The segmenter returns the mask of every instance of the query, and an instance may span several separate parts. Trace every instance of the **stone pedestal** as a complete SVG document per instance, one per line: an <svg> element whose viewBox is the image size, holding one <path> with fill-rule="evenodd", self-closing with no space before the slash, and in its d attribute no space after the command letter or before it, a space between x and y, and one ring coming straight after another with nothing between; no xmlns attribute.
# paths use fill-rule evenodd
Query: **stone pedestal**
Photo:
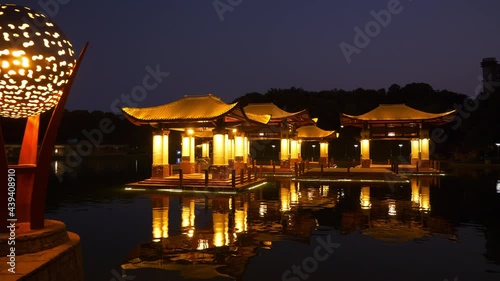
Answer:
<svg viewBox="0 0 500 281"><path fill-rule="evenodd" d="M319 161L319 164L322 164L327 165L328 161L328 158L326 157L320 157L318 161Z"/></svg>
<svg viewBox="0 0 500 281"><path fill-rule="evenodd" d="M189 162L181 162L179 166L180 170L181 168L183 172L183 174L190 174L195 173L196 169L196 167L195 163Z"/></svg>
<svg viewBox="0 0 500 281"><path fill-rule="evenodd" d="M227 165L224 165L220 166L212 166L210 167L210 171L213 180L226 180L230 178L231 170L229 166Z"/></svg>
<svg viewBox="0 0 500 281"><path fill-rule="evenodd" d="M430 166L430 160L420 160L419 167L424 168L429 168Z"/></svg>
<svg viewBox="0 0 500 281"><path fill-rule="evenodd" d="M416 166L417 164L418 162L420 167L420 162L419 164L420 160L417 158L412 158L411 161L411 165Z"/></svg>
<svg viewBox="0 0 500 281"><path fill-rule="evenodd" d="M152 168L152 178L162 178L166 177L171 176L170 165L153 165Z"/></svg>
<svg viewBox="0 0 500 281"><path fill-rule="evenodd" d="M361 162L361 167L364 168L370 168L372 160L371 162L371 159L362 159Z"/></svg>
<svg viewBox="0 0 500 281"><path fill-rule="evenodd" d="M45 228L38 230L30 230L29 223L16 223L15 240L15 245L9 245L9 241L10 233L4 234L0 234L0 280L5 281L23 280L32 281L62 281L71 280L84 281L83 265L80 244L80 239L77 234L66 231L65 224L59 221L49 220L45 220ZM6 255L12 255L11 247L14 247L15 257L9 257ZM15 274L8 270L15 264Z"/></svg>
<svg viewBox="0 0 500 281"><path fill-rule="evenodd" d="M242 169L246 170L247 166L247 164L243 162L235 162L234 165L234 170L235 170L237 174L239 174L241 170Z"/></svg>

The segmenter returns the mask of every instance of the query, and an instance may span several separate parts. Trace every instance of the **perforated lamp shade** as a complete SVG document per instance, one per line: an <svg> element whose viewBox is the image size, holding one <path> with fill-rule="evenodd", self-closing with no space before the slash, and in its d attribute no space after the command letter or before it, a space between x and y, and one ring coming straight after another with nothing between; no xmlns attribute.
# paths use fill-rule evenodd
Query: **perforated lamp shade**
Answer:
<svg viewBox="0 0 500 281"><path fill-rule="evenodd" d="M42 113L52 108L58 103L64 87L67 83L76 61L71 44L57 26L42 14L27 7L16 5L0 5L0 116L15 118L24 118Z"/></svg>

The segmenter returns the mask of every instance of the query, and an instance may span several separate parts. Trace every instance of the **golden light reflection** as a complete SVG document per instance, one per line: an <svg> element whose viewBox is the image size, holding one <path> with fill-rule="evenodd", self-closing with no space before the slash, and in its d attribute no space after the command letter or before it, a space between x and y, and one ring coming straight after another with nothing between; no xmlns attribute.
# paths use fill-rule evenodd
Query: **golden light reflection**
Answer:
<svg viewBox="0 0 500 281"><path fill-rule="evenodd" d="M27 7L9 4L0 6L0 27L3 37L0 48L0 59L1 63L0 74L0 116L15 118L24 118L42 113L54 107L58 102L62 94L62 90L67 83L75 64L74 52L70 43L56 25L44 16Z"/></svg>
<svg viewBox="0 0 500 281"><path fill-rule="evenodd" d="M287 187L281 187L280 190L281 208L280 210L283 212L286 212L290 210L290 204L291 200L290 193L290 189Z"/></svg>
<svg viewBox="0 0 500 281"><path fill-rule="evenodd" d="M214 232L213 243L215 247L227 246L229 243L228 227L229 217L228 213L215 213L214 211L213 216L213 228Z"/></svg>
<svg viewBox="0 0 500 281"><path fill-rule="evenodd" d="M237 233L246 232L248 227L247 222L248 207L248 203L244 201L243 206L243 207L244 208L235 210L235 232Z"/></svg>
<svg viewBox="0 0 500 281"><path fill-rule="evenodd" d="M429 212L431 210L430 199L430 188L429 184L424 181L423 180L421 185L420 204L420 210L425 212Z"/></svg>
<svg viewBox="0 0 500 281"><path fill-rule="evenodd" d="M163 238L168 238L168 230L169 222L168 218L169 206L169 197L165 196L157 197L156 196L152 198L153 209L152 207L152 226L153 232L152 230L153 238L157 241Z"/></svg>
<svg viewBox="0 0 500 281"><path fill-rule="evenodd" d="M360 201L361 209L370 209L372 205L371 203L370 192L370 187L366 186L361 188Z"/></svg>
<svg viewBox="0 0 500 281"><path fill-rule="evenodd" d="M391 216L395 216L397 215L396 206L396 202L394 200L390 200L388 204L388 215Z"/></svg>
<svg viewBox="0 0 500 281"><path fill-rule="evenodd" d="M291 204L297 204L298 202L298 195L297 188L296 186L300 184L294 181L291 181L290 184L290 200Z"/></svg>
<svg viewBox="0 0 500 281"><path fill-rule="evenodd" d="M327 197L329 192L329 185L322 185L320 191L320 195L323 197Z"/></svg>
<svg viewBox="0 0 500 281"><path fill-rule="evenodd" d="M418 184L418 179L416 178L411 178L411 196L412 206L416 208L420 207L420 188Z"/></svg>
<svg viewBox="0 0 500 281"><path fill-rule="evenodd" d="M182 215L181 213L182 221L181 225L186 231L186 233L188 237L193 237L194 233L195 213L195 200L193 199L183 199L182 202Z"/></svg>
<svg viewBox="0 0 500 281"><path fill-rule="evenodd" d="M260 217L264 217L266 215L267 211L267 205L263 202L261 202L259 206L259 215Z"/></svg>
<svg viewBox="0 0 500 281"><path fill-rule="evenodd" d="M197 251L198 250L203 250L209 248L209 246L208 239L198 239Z"/></svg>

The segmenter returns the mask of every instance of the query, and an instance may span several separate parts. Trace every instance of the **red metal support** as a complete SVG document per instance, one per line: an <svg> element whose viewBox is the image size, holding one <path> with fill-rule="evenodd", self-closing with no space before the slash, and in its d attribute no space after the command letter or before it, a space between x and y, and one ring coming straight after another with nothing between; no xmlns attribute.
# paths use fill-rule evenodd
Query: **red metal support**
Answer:
<svg viewBox="0 0 500 281"><path fill-rule="evenodd" d="M60 99L53 112L48 126L45 133L38 157L37 167L35 171L35 180L31 197L31 214L30 218L31 224L31 229L39 229L44 228L47 185L50 172L50 164L58 131L63 115L66 102L77 73L88 46L88 41L84 46L76 62L75 66L67 84L64 89Z"/></svg>

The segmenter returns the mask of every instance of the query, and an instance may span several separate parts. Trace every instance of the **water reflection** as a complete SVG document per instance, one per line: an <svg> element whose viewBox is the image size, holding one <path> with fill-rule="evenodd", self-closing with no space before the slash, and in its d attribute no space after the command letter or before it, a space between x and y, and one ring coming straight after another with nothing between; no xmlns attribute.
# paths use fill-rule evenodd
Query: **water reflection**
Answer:
<svg viewBox="0 0 500 281"><path fill-rule="evenodd" d="M195 211L195 202L194 198L183 198L182 201L182 224L183 234L185 234L189 237L193 237L194 233Z"/></svg>
<svg viewBox="0 0 500 281"><path fill-rule="evenodd" d="M396 187L359 185L323 185L290 181L280 181L261 189L229 197L216 195L204 196L150 195L152 206L152 243L141 244L142 251L134 255L124 267L130 269L149 267L145 260L160 260L167 270L167 264L185 265L220 264L230 265L235 272L243 272L246 260L254 255L256 247L272 249L277 241L293 236L307 239L321 227L333 228L343 235L348 235L354 232L372 237L380 241L396 243L412 241L421 241L435 235L446 241L457 241L456 224L451 215L447 215L447 209L453 208L452 198L443 195L439 188L439 182L432 178L411 178L410 184Z"/></svg>
<svg viewBox="0 0 500 281"><path fill-rule="evenodd" d="M169 238L169 196L161 196L157 195L151 197L152 205L152 230L153 242L159 242L163 238Z"/></svg>

